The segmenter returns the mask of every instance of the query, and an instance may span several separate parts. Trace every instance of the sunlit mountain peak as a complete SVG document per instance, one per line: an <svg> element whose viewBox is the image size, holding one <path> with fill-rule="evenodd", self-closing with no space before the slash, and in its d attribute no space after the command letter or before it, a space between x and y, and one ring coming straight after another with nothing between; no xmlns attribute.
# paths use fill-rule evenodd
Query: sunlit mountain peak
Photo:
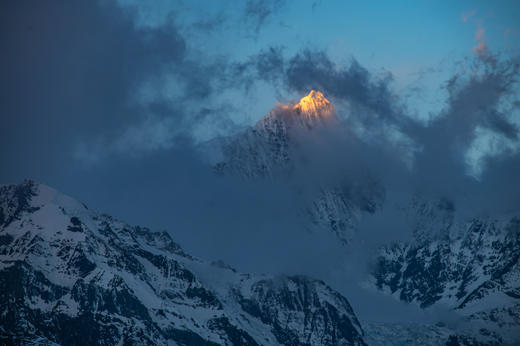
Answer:
<svg viewBox="0 0 520 346"><path fill-rule="evenodd" d="M299 113L303 113L309 116L327 116L333 113L333 108L330 102L324 96L320 91L311 90L308 95L300 99L299 103L293 106L293 109Z"/></svg>
<svg viewBox="0 0 520 346"><path fill-rule="evenodd" d="M326 99L321 91L311 90L308 95L301 98L298 103L292 103L277 106L256 124L257 128L267 129L270 131L281 126L284 128L287 126L292 127L297 127L302 125L306 128L310 129L316 126L331 124L336 123L337 119L334 113L334 109L329 100Z"/></svg>

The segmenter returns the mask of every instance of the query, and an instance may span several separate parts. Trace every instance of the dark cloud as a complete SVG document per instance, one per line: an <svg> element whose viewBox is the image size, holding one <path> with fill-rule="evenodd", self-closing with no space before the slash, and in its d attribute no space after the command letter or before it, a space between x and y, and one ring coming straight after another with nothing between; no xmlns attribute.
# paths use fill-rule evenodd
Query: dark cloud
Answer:
<svg viewBox="0 0 520 346"><path fill-rule="evenodd" d="M364 277L369 256L380 244L409 237L410 228L401 210L417 192L429 199L445 200L464 213L517 211L520 204L520 156L508 146L483 159L483 170L479 179L469 176L465 156L477 137L477 129L483 128L506 142L518 145L518 124L510 118L519 107L517 81L519 70L517 61L479 53L472 70L457 74L444 85L449 95L444 109L427 123L415 121L392 88L391 74L375 75L353 58L344 64L333 61L324 51L306 48L288 57L283 47L267 48L243 61L233 62L190 50L189 41L179 31L174 22L154 29L135 28L133 8L121 8L110 2L77 1L57 2L1 2L0 7L0 75L0 142L2 162L1 182L16 182L28 177L40 180L86 202L91 206L132 222L168 229L188 250L205 258L222 259L247 271L307 273L330 281L335 287L368 303L377 298L358 292L352 283ZM301 142L311 161L290 179L248 182L214 175L189 134L203 122L226 133L238 130L228 114L243 111L215 98L228 91L244 95L261 81L286 98L305 94L311 89L321 90L333 103L346 128L340 137L323 132L321 144ZM385 190L385 203L379 214L364 213L357 242L348 254L332 235L306 232L301 213L314 192L292 188L296 185L310 187L316 179L321 184L337 184L346 180L367 185L376 180ZM248 1L243 15L256 33L284 6L284 1ZM81 158L106 154L96 165L87 166L73 157L82 142ZM219 19L195 22L201 32L217 28ZM148 100L141 102L138 96L143 85L152 85ZM143 148L152 148L144 154L138 155Z"/></svg>
<svg viewBox="0 0 520 346"><path fill-rule="evenodd" d="M108 136L116 136L121 127L121 123L130 124L140 120L142 110L131 107L129 98L142 81L159 74L168 62L178 63L184 59L186 49L184 41L173 28L137 31L134 27L130 11L123 11L110 2L105 2L101 5L94 1L41 2L40 1L2 2L0 39L3 53L0 57L0 66L2 77L0 84L1 103L0 112L2 118L1 139L2 157L10 163L2 172L3 180L23 175L35 175L57 169L56 165L65 164L70 156L73 140L101 133Z"/></svg>
<svg viewBox="0 0 520 346"><path fill-rule="evenodd" d="M518 145L518 125L513 120L512 115L519 110L518 87L519 66L517 59L506 59L490 52L471 58L458 64L467 68L453 75L444 86L448 94L445 107L428 122L414 120L397 94L393 92L391 75L376 76L353 59L347 64L334 63L324 51L306 49L288 58L283 55L282 49L271 48L251 57L236 70L249 83L259 80L268 81L280 89L302 95L313 89L319 90L332 100L348 128L364 128L361 133L355 131L351 133L352 138L356 137L367 145L363 147L349 143L345 157L351 165L367 167L395 190L407 191L409 195L419 192L434 198L451 198L461 204L470 204L473 211L490 207L484 198L496 182L487 180L484 176L478 179L471 175L467 162L468 151L478 137L478 129L487 129L503 140ZM482 169L499 169L489 164L494 158L482 160ZM410 159L411 170L392 161L406 161ZM515 156L509 154L504 160L516 160ZM387 167L395 167L389 170L379 162L384 162ZM503 156L495 152L496 160ZM347 103L349 107L343 107L342 103ZM348 150L353 147L360 150Z"/></svg>
<svg viewBox="0 0 520 346"><path fill-rule="evenodd" d="M286 0L247 0L244 11L243 16L244 21L251 26L257 37L262 27L268 22L270 18L274 15L286 4Z"/></svg>
<svg viewBox="0 0 520 346"><path fill-rule="evenodd" d="M1 96L0 109L2 125L0 132L1 155L4 161L9 163L1 173L2 181L12 181L22 176L41 178L52 175L61 167L70 165L79 152L93 158L100 156L94 151L101 151L104 155L113 151L138 150L143 147L166 148L174 141L173 136L183 135L194 127L189 102L201 103L214 93L214 81L220 78L223 61L191 53L184 38L171 20L166 25L153 28L146 27L138 28L135 24L136 9L132 7L120 7L113 2L83 1L24 1L2 3L0 40L3 53L0 57L0 92ZM151 86L151 90L145 90L149 99L141 102L140 97L143 86ZM217 108L223 106L207 104L206 108ZM164 91L172 89L172 96ZM126 150L125 143L133 143Z"/></svg>
<svg viewBox="0 0 520 346"><path fill-rule="evenodd" d="M520 153L507 151L500 155L486 158L486 168L481 178L485 185L480 194L480 203L485 203L486 207L484 211L487 215L495 215L498 213L517 213L520 205L520 184L516 183L520 174Z"/></svg>
<svg viewBox="0 0 520 346"><path fill-rule="evenodd" d="M348 103L350 110L349 115L364 126L374 129L381 129L381 126L388 125L405 126L409 121L398 96L393 93L391 88L392 76L387 73L382 76L376 76L370 72L352 57L349 64L338 64L332 61L324 51L305 49L288 58L283 55L283 49L279 47L272 47L250 57L246 62L234 65L235 80L239 80L250 88L257 80L263 80L283 90L302 95L313 89L322 91L325 95L333 100L336 107L341 107L341 103Z"/></svg>
<svg viewBox="0 0 520 346"><path fill-rule="evenodd" d="M326 94L339 99L347 99L364 104L378 113L387 116L394 116L392 97L388 85L391 79L375 79L368 70L359 64L356 60L352 59L351 63L347 66L338 66L330 60L327 54L321 51L304 50L303 52L297 54L289 60L286 73L287 85L291 88L299 92L305 92L306 90L313 89L323 90Z"/></svg>
<svg viewBox="0 0 520 346"><path fill-rule="evenodd" d="M214 33L220 30L224 25L229 18L222 12L215 14L217 15L203 17L203 18L199 19L192 24L192 29L206 33Z"/></svg>
<svg viewBox="0 0 520 346"><path fill-rule="evenodd" d="M429 131L436 131L443 132L448 138L448 145L452 145L454 140L466 142L471 141L474 136L474 131L477 126L488 127L509 138L516 138L515 127L499 109L501 101L515 93L515 85L519 71L518 65L511 61L502 61L492 60L477 60L472 68L463 75L457 74L450 79L447 85L447 90L449 94L448 105L445 112L438 117L432 126L428 126ZM513 108L507 111L512 112ZM469 75L469 79L464 78Z"/></svg>
<svg viewBox="0 0 520 346"><path fill-rule="evenodd" d="M477 179L472 175L467 163L468 151L477 139L477 129L487 129L503 142L510 142L513 146L518 145L518 127L513 121L512 115L519 110L515 104L518 98L516 81L519 73L518 66L514 60L500 60L494 59L490 61L476 60L470 71L453 76L446 85L448 96L447 104L443 111L429 123L410 127L406 131L422 149L417 153L411 178L422 190L438 197L444 196L454 200L458 208L465 207L474 213L493 208L489 197L496 194L497 181L488 179L488 174L495 175L492 171L500 170L499 166L495 166L487 164L497 159L514 161L518 159L515 155L506 155L508 151L499 151L492 154L495 158L490 157L481 163L481 169L486 173ZM508 184L515 186L514 180L508 179ZM514 204L506 208L514 208Z"/></svg>
<svg viewBox="0 0 520 346"><path fill-rule="evenodd" d="M274 83L283 75L284 71L284 66L283 47L271 47L265 51L261 51L258 55L254 57L254 61L255 67L260 78L269 82Z"/></svg>
<svg viewBox="0 0 520 346"><path fill-rule="evenodd" d="M501 134L511 140L518 140L518 127L507 119L505 113L500 113L495 110L488 110L488 113L486 117L485 126L496 132Z"/></svg>
<svg viewBox="0 0 520 346"><path fill-rule="evenodd" d="M265 81L275 86L279 86L282 81L285 74L285 58L283 55L283 47L269 47L268 49L262 50L257 54L250 56L245 62L232 62L228 68L228 73L225 77L223 83L226 87L242 89L248 92L261 81Z"/></svg>

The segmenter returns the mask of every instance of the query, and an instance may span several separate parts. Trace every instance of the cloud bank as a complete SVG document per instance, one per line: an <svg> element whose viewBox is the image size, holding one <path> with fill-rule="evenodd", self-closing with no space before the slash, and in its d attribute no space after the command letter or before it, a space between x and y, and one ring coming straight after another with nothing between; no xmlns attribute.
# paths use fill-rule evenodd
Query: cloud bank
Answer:
<svg viewBox="0 0 520 346"><path fill-rule="evenodd" d="M419 193L427 198L449 200L462 215L494 214L517 211L520 205L519 101L518 90L519 59L494 54L485 45L483 32L477 35L478 53L458 63L458 70L441 86L448 96L440 110L426 121L417 119L395 87L391 72L375 73L353 57L338 63L326 50L307 45L299 47L264 46L244 60L211 54L193 45L193 39L174 8L161 25L136 25L139 8L107 2L34 2L2 2L0 12L0 41L3 47L0 57L0 117L1 182L9 183L32 177L59 189L95 207L131 222L169 229L174 237L191 252L210 259L222 259L247 271L305 273L326 279L344 292L361 295L352 284L366 274L367 256L383 242L407 238L409 227L398 210L414 194ZM322 179L341 177L362 181L368 175L386 188L386 204L378 216L367 215L359 240L359 250L347 253L332 236L305 233L300 212L304 201L291 187L291 181L238 181L230 177L216 177L201 152L199 133L236 134L242 125L231 116L247 112L240 101L263 89L272 90L281 102L297 99L313 88L322 91L332 102L346 130L342 139L332 138L326 154L318 151L320 166L311 167L316 173L325 167ZM239 12L256 37L286 2L273 1L264 6L250 0ZM211 35L219 21L193 21L198 24L197 35ZM366 304L376 297L364 297Z"/></svg>

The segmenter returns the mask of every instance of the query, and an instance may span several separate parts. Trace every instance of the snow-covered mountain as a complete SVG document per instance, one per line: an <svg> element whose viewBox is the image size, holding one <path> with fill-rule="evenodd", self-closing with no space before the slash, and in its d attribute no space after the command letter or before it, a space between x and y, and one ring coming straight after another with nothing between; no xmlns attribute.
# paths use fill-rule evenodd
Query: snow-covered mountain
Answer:
<svg viewBox="0 0 520 346"><path fill-rule="evenodd" d="M410 241L389 244L380 248L366 288L425 309L450 315L437 324L421 323L358 321L347 299L321 281L302 276L275 276L238 273L225 263L205 261L186 254L166 232L159 233L126 224L109 216L89 210L86 206L44 185L27 180L22 185L0 185L0 343L67 344L141 344L328 345L483 345L520 344L520 214L462 219L449 200L427 201L416 196L402 209L414 231ZM343 136L342 127L329 101L319 92L313 91L297 103L277 106L253 127L238 135L224 140L222 160L214 167L218 173L248 179L286 179L297 192L305 188L314 193L301 213L311 230L333 232L349 252L349 243L359 229L359 221L368 214L379 213L385 198L385 188L369 177L360 182L347 179L320 179L320 161L321 145L328 145L330 137Z"/></svg>
<svg viewBox="0 0 520 346"><path fill-rule="evenodd" d="M424 308L441 307L461 317L462 322L454 326L366 323L367 341L371 344L487 344L520 343L520 216L460 220L452 203L446 199L434 202L411 196L410 206L401 206L402 211L413 225L413 241L384 245L378 256L369 287L391 295L398 299ZM320 156L307 157L306 146L332 134L342 136L342 124L336 117L332 105L320 92L312 91L297 103L275 107L253 127L227 141L224 146L223 159L215 168L223 174L234 174L247 179L263 179L278 176L293 176L306 171L305 160L319 160ZM364 213L377 213L385 201L385 189L376 182L367 179L361 183L337 180L331 185L317 185L316 194L301 215L309 220L310 228L315 227L333 232L347 248L357 231Z"/></svg>
<svg viewBox="0 0 520 346"><path fill-rule="evenodd" d="M309 134L314 130L330 127L338 122L330 102L319 92L312 90L308 96L302 98L299 103L292 105L279 105L273 109L254 126L228 141L224 148L224 161L217 164L216 169L222 172L237 173L248 178L272 176L280 172L289 172L295 168L296 160L299 156L298 145L299 136L303 133Z"/></svg>
<svg viewBox="0 0 520 346"><path fill-rule="evenodd" d="M225 173L234 173L247 178L270 177L281 173L290 174L304 159L305 153L302 146L318 138L314 135L328 134L332 131L337 131L339 122L332 106L322 93L312 90L308 95L303 97L297 104L279 105L275 107L252 127L232 138L225 139L223 151L223 160L215 166L218 171Z"/></svg>
<svg viewBox="0 0 520 346"><path fill-rule="evenodd" d="M0 186L0 342L6 344L51 344L104 345L123 344L214 345L219 344L250 345L361 345L365 344L362 329L347 299L320 281L303 276L274 276L242 274L221 263L209 263L186 254L166 232L153 232L145 228L130 226L107 215L96 213L80 203L44 185L27 181L19 185Z"/></svg>
<svg viewBox="0 0 520 346"><path fill-rule="evenodd" d="M252 127L234 137L223 140L222 160L214 166L219 173L236 175L246 179L255 179L279 177L290 177L308 174L309 163L313 164L320 159L320 145L327 145L332 137L340 138L343 132L342 126L335 114L334 108L321 92L313 90L296 104L278 105ZM308 218L310 227L314 228L330 230L345 244L349 243L356 229L362 212L374 213L384 200L384 191L377 181L367 180L362 183L339 179L328 181L315 179L314 195L309 204L302 213L302 217ZM328 161L329 167L323 167L323 171L335 166ZM319 176L324 172L312 172Z"/></svg>
<svg viewBox="0 0 520 346"><path fill-rule="evenodd" d="M467 220L459 220L451 203L445 200L435 203L416 200L409 209L409 215L414 225L414 239L409 242L396 243L382 248L373 271L372 285L404 301L416 304L424 308L437 307L448 308L462 317L464 328L469 329L465 334L472 335L482 342L502 344L507 343L515 344L520 342L520 216L510 215L499 218L475 218Z"/></svg>

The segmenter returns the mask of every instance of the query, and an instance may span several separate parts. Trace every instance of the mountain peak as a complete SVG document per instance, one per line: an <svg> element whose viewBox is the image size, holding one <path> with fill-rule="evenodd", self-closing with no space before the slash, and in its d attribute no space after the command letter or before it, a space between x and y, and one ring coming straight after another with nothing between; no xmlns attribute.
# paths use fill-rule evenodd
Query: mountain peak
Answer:
<svg viewBox="0 0 520 346"><path fill-rule="evenodd" d="M295 110L300 114L305 114L310 117L314 116L329 116L333 111L333 107L320 91L311 90L308 95L300 99L299 103L293 106L294 111Z"/></svg>
<svg viewBox="0 0 520 346"><path fill-rule="evenodd" d="M292 103L276 107L257 123L256 127L265 129L266 128L272 129L273 126L277 126L278 121L282 121L285 127L286 125L292 126L297 124L302 125L308 129L313 128L318 124L324 124L336 120L334 113L334 109L329 100L326 99L321 91L311 90L308 95L301 98L298 103ZM273 125L273 120L275 124Z"/></svg>

